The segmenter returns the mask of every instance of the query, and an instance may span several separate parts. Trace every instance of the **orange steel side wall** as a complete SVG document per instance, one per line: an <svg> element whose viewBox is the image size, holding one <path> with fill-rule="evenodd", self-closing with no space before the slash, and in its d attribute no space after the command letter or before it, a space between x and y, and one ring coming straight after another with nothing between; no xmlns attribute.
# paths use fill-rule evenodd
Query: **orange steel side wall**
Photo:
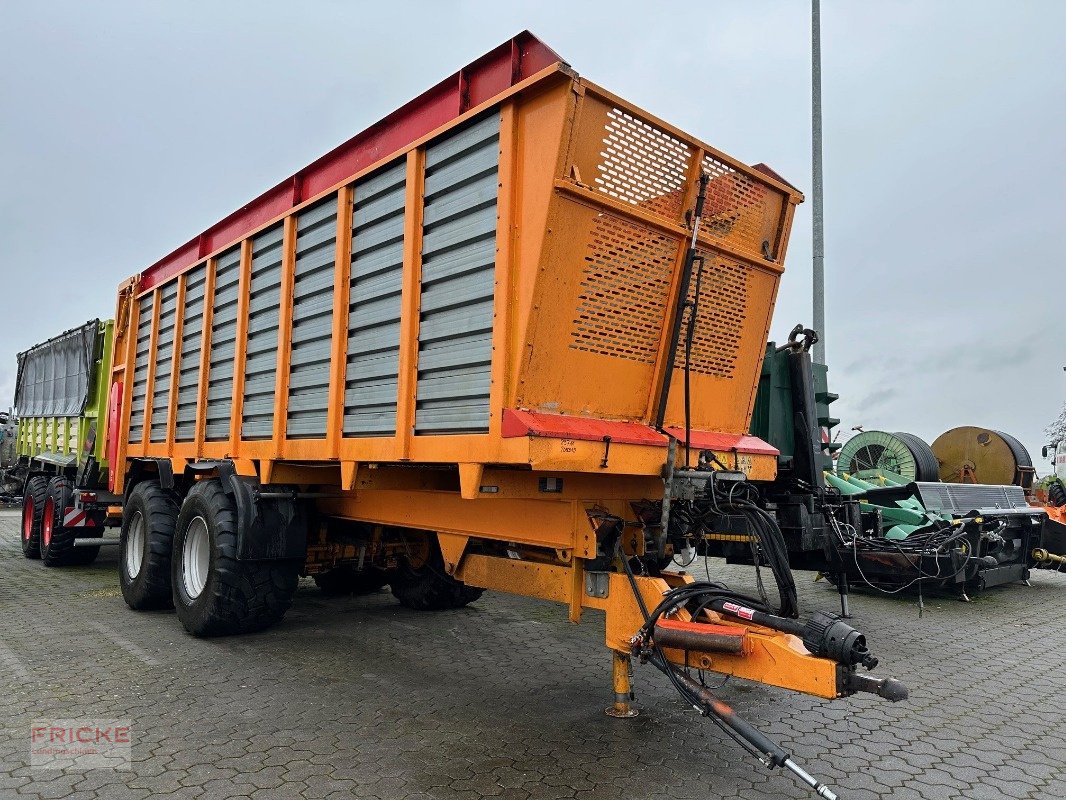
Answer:
<svg viewBox="0 0 1066 800"><path fill-rule="evenodd" d="M500 437L502 410L515 407L647 421L658 383L666 333L664 325L654 365L571 349L569 335L591 224L605 212L639 221L676 241L674 282L687 234L680 212L675 220L614 199L593 189L606 109L616 106L686 141L695 153L679 208L691 208L700 159L706 153L725 156L556 66L538 73L489 103L473 109L400 153L391 153L364 171L284 214L285 235L274 435L265 441L240 438L240 418L251 241L270 221L242 242L237 348L234 373L234 421L228 441L204 441L208 347L200 353L200 391L194 441L174 442L172 423L166 442L128 441L137 326L137 291L120 294L117 318L130 320L115 336L114 380L123 380L123 411L115 489L122 490L129 457L173 458L177 472L188 459L235 458L239 471L270 481L283 461L339 465L342 488L353 488L360 463L387 462L533 464L537 459L530 439ZM417 359L421 213L425 144L494 106L501 114L495 303L488 434L412 436ZM347 331L347 290L350 268L350 213L353 181L406 153L407 180L397 425L395 437L347 438L341 435ZM332 337L333 368L330 381L327 436L320 439L290 439L285 433L293 285L295 215L310 204L340 193L335 271L336 291ZM734 377L727 382L698 374L694 379L695 427L732 432L746 431L792 211L799 194L771 178L756 179L782 199L774 246L775 263L765 262L759 253L710 236L701 237L701 249L750 266L746 322ZM625 473L655 475L666 451L655 447L654 458L620 449L609 470L599 468L599 445L580 449L588 457L570 468L606 476ZM221 250L208 255L204 331L210 327L215 259ZM668 422L679 422L680 379L672 396ZM728 159L738 172L757 177L750 168ZM324 469L322 482L334 482L338 473ZM151 305L158 315L160 286ZM175 399L172 384L169 413L172 420ZM149 369L149 402L154 378Z"/></svg>

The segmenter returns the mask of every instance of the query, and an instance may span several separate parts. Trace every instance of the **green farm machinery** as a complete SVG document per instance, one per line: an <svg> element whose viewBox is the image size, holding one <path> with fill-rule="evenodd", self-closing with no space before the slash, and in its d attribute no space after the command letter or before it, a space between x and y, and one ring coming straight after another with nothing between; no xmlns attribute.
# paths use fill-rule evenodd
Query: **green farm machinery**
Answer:
<svg viewBox="0 0 1066 800"><path fill-rule="evenodd" d="M940 462L930 446L914 434L862 431L842 445L832 441L832 430L840 422L831 415L830 406L838 396L828 391L826 366L813 363L808 351L818 334L797 325L784 346L768 343L750 431L780 449L778 477L764 493L775 506L793 567L820 571L838 586L845 615L850 585L859 585L896 593L912 587L952 590L962 597L998 584L1027 580L1045 515L1029 504L1022 486L940 482ZM738 563L749 563L756 557L746 543L726 540L707 543L708 552Z"/></svg>

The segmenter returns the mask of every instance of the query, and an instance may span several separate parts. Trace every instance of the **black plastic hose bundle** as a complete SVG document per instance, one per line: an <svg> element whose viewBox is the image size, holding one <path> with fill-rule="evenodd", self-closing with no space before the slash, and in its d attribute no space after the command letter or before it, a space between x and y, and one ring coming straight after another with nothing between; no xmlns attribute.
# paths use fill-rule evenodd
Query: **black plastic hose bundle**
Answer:
<svg viewBox="0 0 1066 800"><path fill-rule="evenodd" d="M746 483L730 484L728 490L721 487L716 480L709 483L709 505L703 518L707 519L716 515L740 515L746 520L751 537L752 553L757 570L763 558L770 568L778 588L779 604L776 609L770 607L764 594L760 599L743 598L747 605L784 617L798 618L799 610L797 589L790 567L786 542L776 519L752 500L755 489Z"/></svg>
<svg viewBox="0 0 1066 800"><path fill-rule="evenodd" d="M786 542L776 519L753 501L757 498L756 489L745 483L731 483L725 489L712 480L708 485L708 495L697 500L675 500L671 507L668 535L674 542L690 536L698 543L703 533L721 530L723 518L740 517L746 521L746 527L751 537L752 556L757 570L762 563L770 567L777 586L779 598L777 608L772 607L759 582L760 598L754 598L738 594L735 598L752 607L784 617L796 618L799 614L797 589L790 569ZM648 501L635 505L640 517L646 522L660 517L659 506Z"/></svg>

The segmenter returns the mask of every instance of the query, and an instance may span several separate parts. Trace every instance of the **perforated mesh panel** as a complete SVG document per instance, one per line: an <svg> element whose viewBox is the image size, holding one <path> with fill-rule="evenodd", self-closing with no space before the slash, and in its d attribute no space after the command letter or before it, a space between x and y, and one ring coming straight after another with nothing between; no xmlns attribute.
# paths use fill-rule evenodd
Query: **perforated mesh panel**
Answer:
<svg viewBox="0 0 1066 800"><path fill-rule="evenodd" d="M707 189L701 233L728 241L732 244L763 254L764 248L776 249L777 231L782 202L781 196L750 177L737 172L711 155L707 155L702 162L702 169L710 178ZM771 257L776 257L776 252L770 252Z"/></svg>
<svg viewBox="0 0 1066 800"><path fill-rule="evenodd" d="M748 286L750 266L708 252L701 252L704 262L700 291L700 299L691 354L691 372L726 378L733 376L746 318ZM684 336L676 354L675 364L681 369L684 365ZM691 302L695 298L697 265L694 270L688 298Z"/></svg>
<svg viewBox="0 0 1066 800"><path fill-rule="evenodd" d="M599 190L613 197L639 206L648 211L670 218L678 218L681 212L684 184L692 155L689 147L669 134L614 107L608 112L601 159L594 182Z"/></svg>
<svg viewBox="0 0 1066 800"><path fill-rule="evenodd" d="M611 355L650 364L655 361L661 336L671 276L678 251L678 242L647 227L602 213L596 219L585 255L584 274L571 336L571 348L606 355Z"/></svg>

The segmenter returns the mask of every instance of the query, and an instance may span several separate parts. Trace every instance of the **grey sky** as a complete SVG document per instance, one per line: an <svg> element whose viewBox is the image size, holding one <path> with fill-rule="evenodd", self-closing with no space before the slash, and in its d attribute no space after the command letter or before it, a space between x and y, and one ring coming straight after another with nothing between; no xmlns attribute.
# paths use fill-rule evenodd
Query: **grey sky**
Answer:
<svg viewBox="0 0 1066 800"><path fill-rule="evenodd" d="M530 28L587 77L748 163L764 161L806 192L810 186L809 89L809 7L806 1L740 3L555 2L519 3L172 2L24 3L0 3L0 269L4 291L0 327L0 395L5 406L14 392L15 352L93 317L113 315L115 286L234 209L522 28ZM911 431L929 440L956 424L988 425L1019 436L1038 462L1043 428L1058 413L1064 394L1062 327L1066 101L1066 4L1055 2L823 2L827 272L827 354L842 424ZM796 321L810 322L810 202L799 208L773 326L780 340Z"/></svg>

